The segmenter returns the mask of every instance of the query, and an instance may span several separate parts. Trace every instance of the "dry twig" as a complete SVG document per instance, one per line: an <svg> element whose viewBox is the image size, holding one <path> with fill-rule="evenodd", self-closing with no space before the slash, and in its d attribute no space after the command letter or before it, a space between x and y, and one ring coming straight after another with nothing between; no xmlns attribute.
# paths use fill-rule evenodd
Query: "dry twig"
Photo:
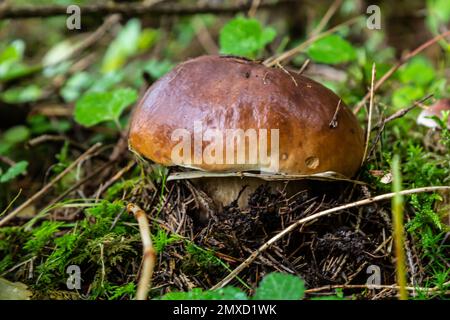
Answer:
<svg viewBox="0 0 450 320"><path fill-rule="evenodd" d="M213 5L206 3L199 5L194 4L164 3L157 3L153 1L147 2L133 2L121 3L108 1L94 4L90 4L80 5L80 10L83 16L119 14L126 16L149 16L188 15L207 13L214 14L233 14L239 12L248 11L252 5L251 3L242 3L234 5ZM12 6L5 3L0 8L0 19L47 17L63 15L67 15L67 6L63 5L34 5ZM265 8L271 8L277 6L296 2L294 0L281 0L277 2L267 1L262 1L259 6L260 9Z"/></svg>
<svg viewBox="0 0 450 320"><path fill-rule="evenodd" d="M141 274L138 285L136 296L136 300L146 300L151 281L152 276L156 261L156 254L152 244L148 220L144 211L136 205L130 202L127 207L128 212L133 214L138 222L143 248L143 264Z"/></svg>
<svg viewBox="0 0 450 320"><path fill-rule="evenodd" d="M357 284L352 285L350 284L343 284L341 285L328 285L316 288L309 289L305 290L305 293L315 293L323 291L331 290L336 289L367 289L371 290L376 289L374 290L389 289L396 290L399 288L397 284L389 285L379 285ZM409 291L420 291L429 293L434 292L438 292L442 290L439 287L427 288L408 286L404 288ZM448 285L450 282L448 282L443 285Z"/></svg>
<svg viewBox="0 0 450 320"><path fill-rule="evenodd" d="M328 9L316 27L311 33L310 36L315 36L319 34L327 24L342 4L342 0L335 0L331 6Z"/></svg>

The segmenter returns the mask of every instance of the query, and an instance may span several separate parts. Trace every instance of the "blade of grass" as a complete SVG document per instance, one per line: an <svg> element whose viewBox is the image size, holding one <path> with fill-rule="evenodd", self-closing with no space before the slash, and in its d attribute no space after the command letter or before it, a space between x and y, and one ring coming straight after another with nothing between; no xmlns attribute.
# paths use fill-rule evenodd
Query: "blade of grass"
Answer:
<svg viewBox="0 0 450 320"><path fill-rule="evenodd" d="M392 166L393 179L392 190L395 194L392 200L393 230L394 234L393 235L395 244L396 266L397 281L399 289L400 300L407 300L408 296L406 288L406 268L404 244L403 208L404 204L401 192L402 186L402 182L400 170L400 160L398 155L395 155L393 159Z"/></svg>

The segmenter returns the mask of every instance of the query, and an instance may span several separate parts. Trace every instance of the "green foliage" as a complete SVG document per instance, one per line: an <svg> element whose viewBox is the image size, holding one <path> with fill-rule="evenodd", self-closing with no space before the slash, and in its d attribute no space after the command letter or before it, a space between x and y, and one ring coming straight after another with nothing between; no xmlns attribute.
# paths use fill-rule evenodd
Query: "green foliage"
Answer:
<svg viewBox="0 0 450 320"><path fill-rule="evenodd" d="M334 296L330 296L314 297L310 300L346 300L344 296L343 290L340 288L339 288L335 290L335 294Z"/></svg>
<svg viewBox="0 0 450 320"><path fill-rule="evenodd" d="M231 286L228 286L220 289L204 291L200 288L196 288L189 292L174 292L168 293L160 298L163 300L245 300L249 299L258 300L298 300L304 298L304 282L299 278L292 275L274 272L265 276L257 288L253 297L247 297L247 295L239 289Z"/></svg>
<svg viewBox="0 0 450 320"><path fill-rule="evenodd" d="M394 105L395 109L404 108L410 105L415 101L418 100L424 96L426 92L435 92L439 87L433 90L431 90L436 84L432 82L436 77L436 71L432 63L426 58L422 56L416 56L398 70L395 75L403 86L395 90L392 96L392 104Z"/></svg>
<svg viewBox="0 0 450 320"><path fill-rule="evenodd" d="M435 77L436 73L432 64L429 60L421 56L417 56L412 59L405 65L400 68L397 72L399 78L401 82L406 84L410 83L422 86L429 84Z"/></svg>
<svg viewBox="0 0 450 320"><path fill-rule="evenodd" d="M3 49L0 53L0 82L5 81L9 81L22 76L30 74L34 72L40 68L33 67L29 67L22 62L25 50L25 45L24 41L18 39L13 41Z"/></svg>
<svg viewBox="0 0 450 320"><path fill-rule="evenodd" d="M118 197L119 197L121 192L125 192L133 189L134 186L139 182L139 178L134 178L126 180L125 180L118 182L114 184L110 187L107 189L105 198L108 200L112 200Z"/></svg>
<svg viewBox="0 0 450 320"><path fill-rule="evenodd" d="M311 44L307 50L307 54L313 61L321 63L330 64L337 64L352 61L356 59L356 52L353 46L347 41L341 37L337 35L329 35L318 40Z"/></svg>
<svg viewBox="0 0 450 320"><path fill-rule="evenodd" d="M66 81L64 86L61 91L61 94L65 101L70 102L75 101L82 93L84 91L90 87L95 81L91 74L84 72L78 72L73 75Z"/></svg>
<svg viewBox="0 0 450 320"><path fill-rule="evenodd" d="M112 92L89 92L83 95L77 102L75 106L74 117L77 122L83 126L90 127L105 121L115 121L117 124L120 116L125 109L136 101L138 96L137 92L132 89L127 88L123 89L119 89Z"/></svg>
<svg viewBox="0 0 450 320"><path fill-rule="evenodd" d="M0 138L0 154L5 154L11 151L12 148L18 144L24 142L29 138L30 134L30 130L25 126L19 125L21 126L16 126L8 129L8 130L4 132Z"/></svg>
<svg viewBox="0 0 450 320"><path fill-rule="evenodd" d="M0 96L1 100L12 104L16 103L17 104L35 101L39 99L42 95L42 90L38 85L32 84L27 86L21 87L16 87L3 91Z"/></svg>
<svg viewBox="0 0 450 320"><path fill-rule="evenodd" d="M20 254L25 260L36 256L35 268L38 276L32 288L47 291L52 290L60 286L64 287L67 278L66 269L69 265L76 264L83 270L94 272L94 279L89 297L93 299L101 297L109 299L130 298L135 294L135 286L133 282L118 285L114 283L121 275L116 268L126 268L130 257L136 258L140 254L136 248L140 241L138 233L132 228L124 225L120 221L133 219L130 215L124 215L121 220L115 221L118 216L125 210L124 204L118 201L114 202L102 201L100 203L86 210L86 218L73 225L62 222L46 221L29 232L25 231L22 227L6 228L0 228L0 273L14 264L16 254ZM16 246L11 246L11 240Z"/></svg>
<svg viewBox="0 0 450 320"><path fill-rule="evenodd" d="M439 33L440 26L445 26L450 20L450 6L448 0L427 0L427 15L426 20L428 28L434 33Z"/></svg>
<svg viewBox="0 0 450 320"><path fill-rule="evenodd" d="M158 228L156 233L153 237L152 235L153 246L157 254L158 253L163 252L164 248L168 245L181 240L182 239L178 236L173 234L170 234L163 229L162 228Z"/></svg>
<svg viewBox="0 0 450 320"><path fill-rule="evenodd" d="M305 289L304 286L304 282L299 278L293 275L278 273L271 273L265 277L260 283L258 288L255 293L254 299L259 300L298 300L303 298Z"/></svg>
<svg viewBox="0 0 450 320"><path fill-rule="evenodd" d="M442 197L437 194L430 194L432 195L419 197L418 195L412 195L410 203L416 209L414 218L405 226L409 232L413 232L427 225L434 226L439 230L443 230L443 226L439 216L434 210L433 208L435 201L442 201Z"/></svg>
<svg viewBox="0 0 450 320"><path fill-rule="evenodd" d="M395 109L405 108L409 106L415 101L423 97L425 92L423 91L425 90L418 86L407 85L398 89L393 93L392 98L392 103Z"/></svg>
<svg viewBox="0 0 450 320"><path fill-rule="evenodd" d="M172 292L166 294L159 299L164 300L248 300L247 295L239 289L234 287L226 287L219 289L215 290L205 291L199 288L195 288L191 291L187 292Z"/></svg>
<svg viewBox="0 0 450 320"><path fill-rule="evenodd" d="M411 143L408 143L407 148L407 158L402 169L405 179L408 179L408 184L412 187L423 187L431 185L438 185L445 184L444 178L449 176L450 172L450 168L449 167L434 161L433 154L425 151L422 146Z"/></svg>
<svg viewBox="0 0 450 320"><path fill-rule="evenodd" d="M275 29L268 27L263 28L259 21L255 19L249 19L242 17L237 17L226 24L222 29L220 33L219 44L220 42L220 50L222 54L236 55L254 59L256 58L263 48L268 44L273 41L276 35Z"/></svg>
<svg viewBox="0 0 450 320"><path fill-rule="evenodd" d="M152 59L148 61L144 67L144 71L148 72L152 77L154 79L158 79L164 75L171 70L174 66L170 61L166 59L161 61L159 61L155 59Z"/></svg>
<svg viewBox="0 0 450 320"><path fill-rule="evenodd" d="M37 135L45 133L64 133L68 131L71 127L71 123L67 120L61 119L50 119L46 116L37 114L32 116L28 117L27 122L29 129L32 133Z"/></svg>
<svg viewBox="0 0 450 320"><path fill-rule="evenodd" d="M221 261L217 258L212 250L205 249L198 246L192 242L186 242L186 253L188 254L188 258L185 262L185 266L186 265L190 266L195 265L201 269L201 270L213 268L221 265Z"/></svg>
<svg viewBox="0 0 450 320"><path fill-rule="evenodd" d="M34 229L29 240L24 244L24 249L32 253L37 254L51 239L56 232L60 230L63 225L61 222L57 222L45 221L38 227Z"/></svg>
<svg viewBox="0 0 450 320"><path fill-rule="evenodd" d="M109 46L104 57L101 69L103 73L107 73L119 70L126 62L128 58L139 52L141 50L145 50L151 47L156 41L158 33L155 29L146 29L141 32L141 25L139 19L130 19L127 23L121 30L114 41Z"/></svg>
<svg viewBox="0 0 450 320"><path fill-rule="evenodd" d="M110 285L108 282L108 286L105 290L108 296L109 301L110 300L114 300L127 298L130 299L134 297L136 291L136 287L135 283L131 282L126 284L118 286Z"/></svg>
<svg viewBox="0 0 450 320"><path fill-rule="evenodd" d="M15 178L26 171L28 165L28 161L20 161L9 168L6 172L2 174L0 169L0 183L4 183L14 179Z"/></svg>

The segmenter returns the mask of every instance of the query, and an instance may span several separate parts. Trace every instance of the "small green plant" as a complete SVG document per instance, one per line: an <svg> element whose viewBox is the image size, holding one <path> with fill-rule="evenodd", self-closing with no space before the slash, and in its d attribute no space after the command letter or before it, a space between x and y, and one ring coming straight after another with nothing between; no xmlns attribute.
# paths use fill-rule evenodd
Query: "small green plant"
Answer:
<svg viewBox="0 0 450 320"><path fill-rule="evenodd" d="M27 171L26 170L28 166L28 161L21 161L17 163L8 168L9 169L5 172L3 174L0 167L0 183L4 183L14 179L15 178L21 174L22 174Z"/></svg>
<svg viewBox="0 0 450 320"><path fill-rule="evenodd" d="M257 19L249 19L242 17L237 17L226 24L222 29L220 33L219 44L220 42L220 50L222 54L227 54L241 56L249 58L256 58L265 46L274 40L276 33L275 29L268 27L263 27Z"/></svg>
<svg viewBox="0 0 450 320"><path fill-rule="evenodd" d="M298 300L303 299L305 291L304 282L298 277L293 275L274 272L265 276L255 291L255 293L252 297L248 296L238 288L230 286L215 290L206 290L206 291L196 288L189 292L174 292L168 293L159 299L166 300L251 300Z"/></svg>
<svg viewBox="0 0 450 320"><path fill-rule="evenodd" d="M112 92L89 92L83 95L77 102L75 106L74 119L80 124L87 127L90 127L102 122L109 121L113 121L120 129L119 118L123 111L137 100L138 95L135 89L124 88L126 89L119 89Z"/></svg>
<svg viewBox="0 0 450 320"><path fill-rule="evenodd" d="M157 227L157 231L155 235L153 237L152 235L153 246L157 254L163 251L166 246L178 241L182 240L181 239L180 237L174 234L170 234L166 231L160 227Z"/></svg>
<svg viewBox="0 0 450 320"><path fill-rule="evenodd" d="M356 51L352 44L347 41L341 37L337 35L330 35L316 41L310 45L307 51L308 56L314 61L320 63L332 64L336 64L348 62L356 60Z"/></svg>

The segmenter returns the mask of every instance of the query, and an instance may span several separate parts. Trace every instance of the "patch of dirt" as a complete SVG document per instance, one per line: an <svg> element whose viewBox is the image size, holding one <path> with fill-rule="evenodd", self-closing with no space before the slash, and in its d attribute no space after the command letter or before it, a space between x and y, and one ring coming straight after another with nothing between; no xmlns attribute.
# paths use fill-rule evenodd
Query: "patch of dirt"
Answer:
<svg viewBox="0 0 450 320"><path fill-rule="evenodd" d="M186 237L201 248L207 249L229 266L229 270L216 263L202 263L192 259L180 243L167 246L162 255L153 286L161 290L158 294L164 293L170 290L188 290L195 286L209 288L224 278L227 274L272 237L299 219L337 205L363 197L364 193L360 186L336 183L311 183L311 187L288 198L283 192L273 192L267 185L262 185L250 196L247 209L240 210L236 200L222 210L213 212L209 221L200 221L198 217L199 205L198 194L192 186L182 180L172 184L171 196L161 213L161 223L171 230L177 230L179 234ZM378 212L384 210L374 204L366 207L349 210L312 221L285 236L265 251L247 268L239 274L241 280L254 287L264 274L274 271L287 272L301 276L305 281L308 288L337 284L365 284L369 275L366 272L368 266L377 265L382 272L382 283L392 284L394 269L390 248L385 238L390 234L390 220ZM230 284L239 285L239 281L235 279ZM186 268L186 263L195 264L190 268Z"/></svg>

